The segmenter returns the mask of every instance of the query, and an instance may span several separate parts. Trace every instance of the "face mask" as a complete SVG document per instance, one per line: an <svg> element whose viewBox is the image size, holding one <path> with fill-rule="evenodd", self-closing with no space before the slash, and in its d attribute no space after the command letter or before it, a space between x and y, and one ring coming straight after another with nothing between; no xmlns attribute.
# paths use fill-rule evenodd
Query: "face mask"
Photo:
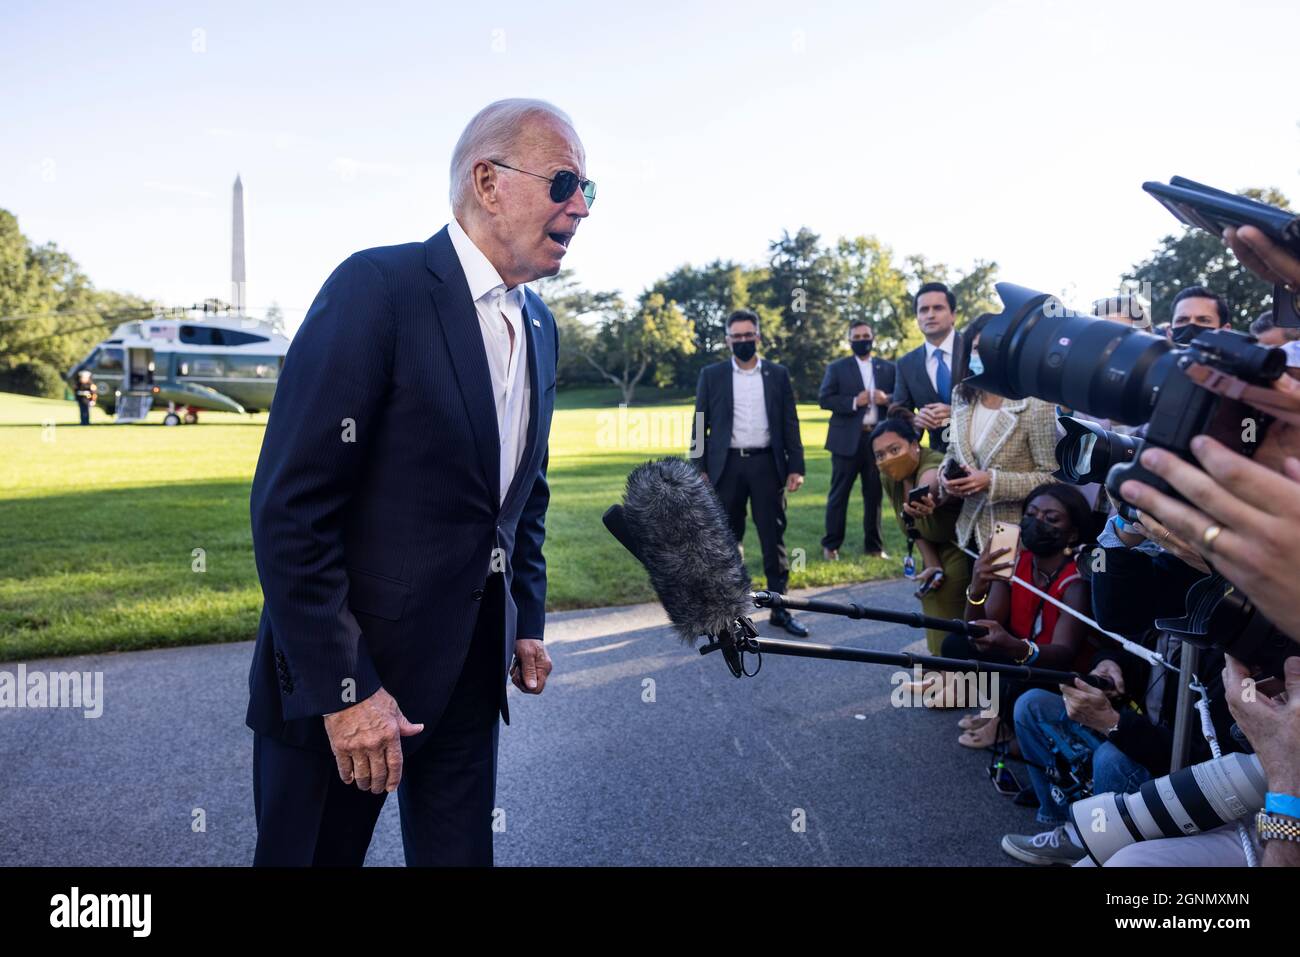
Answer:
<svg viewBox="0 0 1300 957"><path fill-rule="evenodd" d="M883 460L879 463L879 470L897 483L910 476L917 468L919 456L909 451L891 458Z"/></svg>
<svg viewBox="0 0 1300 957"><path fill-rule="evenodd" d="M852 340L850 343L853 353L859 357L865 357L871 353L873 346L873 340Z"/></svg>
<svg viewBox="0 0 1300 957"><path fill-rule="evenodd" d="M731 348L735 357L742 362L746 362L753 358L756 353L756 342L752 341L742 341L733 343Z"/></svg>
<svg viewBox="0 0 1300 957"><path fill-rule="evenodd" d="M984 369L981 357L976 351L972 350L971 354L968 360L968 372L972 375L979 375L983 373Z"/></svg>
<svg viewBox="0 0 1300 957"><path fill-rule="evenodd" d="M1203 332L1208 331L1202 327L1193 323L1189 323L1173 329L1171 334L1174 342L1180 345L1188 345L1198 335Z"/></svg>
<svg viewBox="0 0 1300 957"><path fill-rule="evenodd" d="M1025 548L1039 557L1045 557L1063 551L1065 547L1065 533L1060 529L1031 516L1025 515L1020 522L1021 540Z"/></svg>

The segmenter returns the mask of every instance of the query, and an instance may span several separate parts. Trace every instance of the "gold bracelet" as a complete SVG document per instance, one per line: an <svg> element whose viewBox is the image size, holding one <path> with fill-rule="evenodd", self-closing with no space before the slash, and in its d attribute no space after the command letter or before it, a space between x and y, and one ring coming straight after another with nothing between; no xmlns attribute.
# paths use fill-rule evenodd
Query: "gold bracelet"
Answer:
<svg viewBox="0 0 1300 957"><path fill-rule="evenodd" d="M986 591L985 595L977 601L970 596L970 586L968 585L965 592L968 602L973 606L982 606L987 600L990 594Z"/></svg>

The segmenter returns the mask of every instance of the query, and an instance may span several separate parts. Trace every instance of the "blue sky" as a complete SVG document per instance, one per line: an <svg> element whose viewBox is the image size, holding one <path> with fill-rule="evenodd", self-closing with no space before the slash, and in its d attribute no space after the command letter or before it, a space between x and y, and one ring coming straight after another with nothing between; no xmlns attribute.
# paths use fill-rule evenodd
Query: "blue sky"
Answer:
<svg viewBox="0 0 1300 957"><path fill-rule="evenodd" d="M256 309L278 300L294 325L333 266L356 248L427 238L448 220L446 163L462 126L479 107L501 96L547 97L573 115L601 193L565 260L585 285L633 294L676 265L721 257L757 262L780 231L806 225L825 236L876 234L896 249L963 267L979 257L999 261L1003 279L1088 300L1107 291L1176 224L1139 186L1177 173L1222 187L1275 185L1300 204L1300 107L1284 39L1300 35L1300 7L1257 3L792 3L472 4L398 3L8 3L0 40L0 202L35 241L54 240L80 262L96 284L179 304L229 292L230 187L237 171L245 182L249 302Z"/></svg>

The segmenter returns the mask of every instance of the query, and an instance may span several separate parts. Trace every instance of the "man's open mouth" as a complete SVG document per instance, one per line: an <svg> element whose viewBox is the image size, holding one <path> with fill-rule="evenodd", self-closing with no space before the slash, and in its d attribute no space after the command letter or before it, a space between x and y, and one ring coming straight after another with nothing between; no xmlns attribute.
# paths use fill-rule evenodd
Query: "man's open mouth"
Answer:
<svg viewBox="0 0 1300 957"><path fill-rule="evenodd" d="M566 248L573 237L573 233L555 232L549 232L548 237L553 241Z"/></svg>

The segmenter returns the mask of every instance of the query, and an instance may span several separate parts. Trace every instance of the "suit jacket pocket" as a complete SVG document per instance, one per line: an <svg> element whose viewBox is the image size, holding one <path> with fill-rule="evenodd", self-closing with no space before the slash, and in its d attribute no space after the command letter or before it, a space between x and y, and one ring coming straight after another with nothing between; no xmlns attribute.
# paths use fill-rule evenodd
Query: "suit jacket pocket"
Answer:
<svg viewBox="0 0 1300 957"><path fill-rule="evenodd" d="M392 621L400 620L410 591L410 584L355 568L349 568L349 606L354 611Z"/></svg>

